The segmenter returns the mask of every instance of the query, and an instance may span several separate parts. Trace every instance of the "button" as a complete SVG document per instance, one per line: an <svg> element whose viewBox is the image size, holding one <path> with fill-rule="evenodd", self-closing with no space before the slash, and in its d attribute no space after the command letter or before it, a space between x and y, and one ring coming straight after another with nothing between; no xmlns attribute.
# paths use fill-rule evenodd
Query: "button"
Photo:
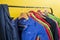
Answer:
<svg viewBox="0 0 60 40"><path fill-rule="evenodd" d="M26 21L25 19L24 22Z"/></svg>
<svg viewBox="0 0 60 40"><path fill-rule="evenodd" d="M28 32L28 34L31 34L31 32Z"/></svg>

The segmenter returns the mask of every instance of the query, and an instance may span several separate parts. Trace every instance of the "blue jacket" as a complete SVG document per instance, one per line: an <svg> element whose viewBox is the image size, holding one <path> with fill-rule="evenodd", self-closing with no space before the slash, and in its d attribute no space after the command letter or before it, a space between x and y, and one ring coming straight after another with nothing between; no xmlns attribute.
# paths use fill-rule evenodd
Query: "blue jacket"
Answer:
<svg viewBox="0 0 60 40"><path fill-rule="evenodd" d="M19 21L19 22L26 27L23 29L22 36L22 40L36 40L36 38L39 34L40 40L49 40L48 36L44 27L40 24L34 20L33 20L30 16L28 20L23 19Z"/></svg>
<svg viewBox="0 0 60 40"><path fill-rule="evenodd" d="M0 4L0 40L19 40L18 34L17 30L18 31L17 27L16 27L12 25L9 13L8 6L5 4Z"/></svg>

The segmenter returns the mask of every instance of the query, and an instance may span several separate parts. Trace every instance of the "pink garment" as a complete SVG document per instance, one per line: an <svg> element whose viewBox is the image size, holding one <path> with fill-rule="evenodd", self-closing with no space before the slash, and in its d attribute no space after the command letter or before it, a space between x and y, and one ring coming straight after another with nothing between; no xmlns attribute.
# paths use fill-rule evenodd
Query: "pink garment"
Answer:
<svg viewBox="0 0 60 40"><path fill-rule="evenodd" d="M60 40L60 26L59 28L59 40Z"/></svg>

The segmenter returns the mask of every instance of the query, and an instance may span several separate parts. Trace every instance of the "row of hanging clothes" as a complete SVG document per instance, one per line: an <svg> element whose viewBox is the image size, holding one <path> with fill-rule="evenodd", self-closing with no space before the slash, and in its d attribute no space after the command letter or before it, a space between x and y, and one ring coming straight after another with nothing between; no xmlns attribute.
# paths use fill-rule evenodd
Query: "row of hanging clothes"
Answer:
<svg viewBox="0 0 60 40"><path fill-rule="evenodd" d="M17 18L14 20L10 17L9 12L9 8L7 7L12 7L25 8L33 8L35 7L30 7L16 6L9 6L6 4L0 4L0 40L60 40L60 19L56 17L53 15L52 14L54 13L49 13L46 9L43 13L41 10L36 10L38 11L31 10L27 13L21 13L21 15ZM40 7L36 7L34 8L38 8ZM43 8L44 8L44 7L43 6ZM51 8L50 7L50 9L51 9Z"/></svg>

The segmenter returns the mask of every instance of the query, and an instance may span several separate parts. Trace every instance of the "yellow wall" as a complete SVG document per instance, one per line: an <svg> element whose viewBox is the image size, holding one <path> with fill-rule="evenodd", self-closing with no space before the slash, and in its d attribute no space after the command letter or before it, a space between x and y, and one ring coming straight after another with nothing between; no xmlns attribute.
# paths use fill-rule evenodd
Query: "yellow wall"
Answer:
<svg viewBox="0 0 60 40"><path fill-rule="evenodd" d="M0 0L0 3L5 4L12 5L25 6L43 6L52 7L54 12L54 15L60 18L60 0ZM10 12L10 14L11 16L16 18L17 17L18 17L20 13L26 11L26 8L25 10L21 8L20 9L18 8L9 8ZM29 10L28 8L27 10ZM22 11L21 12L21 10L22 10Z"/></svg>

